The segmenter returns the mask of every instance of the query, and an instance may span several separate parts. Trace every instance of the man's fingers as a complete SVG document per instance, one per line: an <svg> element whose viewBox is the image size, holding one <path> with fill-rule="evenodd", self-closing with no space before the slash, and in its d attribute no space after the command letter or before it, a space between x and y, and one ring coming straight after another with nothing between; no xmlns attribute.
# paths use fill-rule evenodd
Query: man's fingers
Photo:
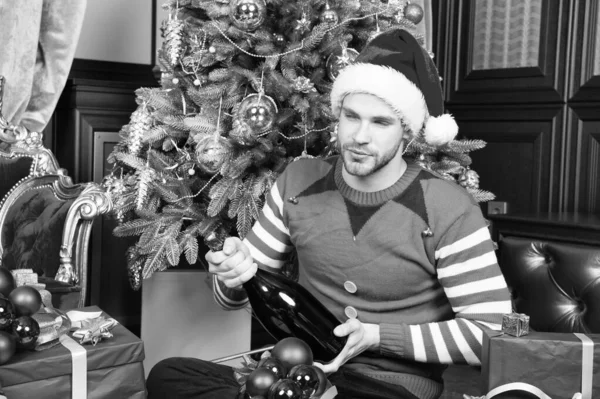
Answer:
<svg viewBox="0 0 600 399"><path fill-rule="evenodd" d="M257 269L257 264L253 263L248 270L247 270L242 274L240 276L233 279L230 279L224 282L227 287L232 288L237 287L250 280L256 273Z"/></svg>
<svg viewBox="0 0 600 399"><path fill-rule="evenodd" d="M227 256L231 255L237 251L239 245L238 244L239 238L235 237L228 237L225 241L223 247L222 252Z"/></svg>
<svg viewBox="0 0 600 399"><path fill-rule="evenodd" d="M350 335L351 333L360 329L361 323L356 319L348 319L345 323L338 326L334 329L334 334L339 337Z"/></svg>

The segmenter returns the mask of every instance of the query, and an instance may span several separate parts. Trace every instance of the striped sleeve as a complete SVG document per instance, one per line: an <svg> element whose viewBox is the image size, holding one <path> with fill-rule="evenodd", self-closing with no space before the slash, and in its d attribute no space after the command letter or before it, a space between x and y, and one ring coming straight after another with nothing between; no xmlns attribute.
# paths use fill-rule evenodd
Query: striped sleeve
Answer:
<svg viewBox="0 0 600 399"><path fill-rule="evenodd" d="M510 295L504 278L497 262L490 234L478 207L471 212L462 215L449 229L441 240L435 255L438 277L455 314L455 319L447 321L417 325L381 325L382 353L395 354L421 362L451 364L461 364L480 365L483 334L482 327L498 331L501 327L502 316L512 310ZM384 337L396 334L396 341L391 345L384 346Z"/></svg>
<svg viewBox="0 0 600 399"><path fill-rule="evenodd" d="M262 269L276 271L282 268L289 254L293 248L290 241L289 231L284 222L283 213L283 200L277 183L275 183L267 196L265 204L258 219L249 233L243 241L249 249L254 262ZM221 281L214 277L213 289L215 298L218 304L226 309L238 309L246 305L248 301L244 290L227 288Z"/></svg>

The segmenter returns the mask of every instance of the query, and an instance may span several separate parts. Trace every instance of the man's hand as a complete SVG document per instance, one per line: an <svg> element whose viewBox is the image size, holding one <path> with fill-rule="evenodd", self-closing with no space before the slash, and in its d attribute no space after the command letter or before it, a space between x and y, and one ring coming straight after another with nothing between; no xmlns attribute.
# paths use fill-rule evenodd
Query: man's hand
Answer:
<svg viewBox="0 0 600 399"><path fill-rule="evenodd" d="M380 340L380 330L379 325L362 323L356 319L348 319L344 324L337 326L334 330L334 334L339 337L348 336L347 343L338 356L331 362L325 365L314 363L326 373L332 373L336 371L349 360L367 350L375 350L379 348Z"/></svg>
<svg viewBox="0 0 600 399"><path fill-rule="evenodd" d="M257 266L253 259L247 246L238 237L230 237L225 240L222 251L210 251L206 254L205 258L209 265L209 272L214 273L220 281L230 288L235 288L240 286L252 278L255 274L257 270Z"/></svg>

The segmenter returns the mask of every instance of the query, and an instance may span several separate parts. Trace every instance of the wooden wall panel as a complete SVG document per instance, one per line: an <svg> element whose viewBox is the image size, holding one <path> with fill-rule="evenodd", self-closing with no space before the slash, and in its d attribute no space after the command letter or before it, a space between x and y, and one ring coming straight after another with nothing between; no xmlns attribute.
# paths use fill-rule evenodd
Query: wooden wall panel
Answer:
<svg viewBox="0 0 600 399"><path fill-rule="evenodd" d="M474 151L470 154L473 160L473 169L477 171L481 178L481 188L493 192L499 201L509 202L510 212L535 212L548 211L557 208L558 197L555 191L560 179L557 169L552 166L560 156L559 139L556 127L561 125L562 113L559 107L534 108L530 107L506 107L489 108L475 107L449 109L458 121L460 138L481 139L487 142L487 146L481 150Z"/></svg>

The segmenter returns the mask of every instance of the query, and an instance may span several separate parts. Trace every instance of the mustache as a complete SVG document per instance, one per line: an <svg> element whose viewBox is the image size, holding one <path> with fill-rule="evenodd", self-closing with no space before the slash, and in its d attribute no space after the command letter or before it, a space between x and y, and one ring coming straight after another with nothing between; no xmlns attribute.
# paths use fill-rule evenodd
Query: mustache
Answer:
<svg viewBox="0 0 600 399"><path fill-rule="evenodd" d="M373 152L369 151L369 150L367 146L359 145L357 145L353 143L346 143L342 145L342 150L349 151L351 151L360 153L369 154L369 155Z"/></svg>

